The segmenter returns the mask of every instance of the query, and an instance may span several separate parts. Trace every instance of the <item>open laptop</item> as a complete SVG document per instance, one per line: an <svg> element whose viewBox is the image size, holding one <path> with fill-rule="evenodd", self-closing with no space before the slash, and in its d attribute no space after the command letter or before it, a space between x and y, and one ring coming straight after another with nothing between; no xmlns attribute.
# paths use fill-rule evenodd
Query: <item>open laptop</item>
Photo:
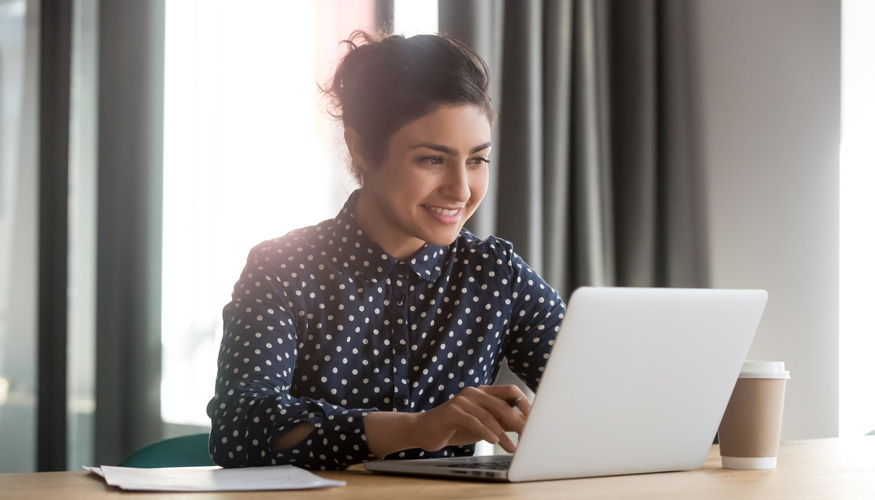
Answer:
<svg viewBox="0 0 875 500"><path fill-rule="evenodd" d="M769 296L762 290L673 289L661 288L583 288L573 293L515 455L409 460L385 460L369 462L364 466L371 471L517 482L543 480L698 469L704 463Z"/></svg>

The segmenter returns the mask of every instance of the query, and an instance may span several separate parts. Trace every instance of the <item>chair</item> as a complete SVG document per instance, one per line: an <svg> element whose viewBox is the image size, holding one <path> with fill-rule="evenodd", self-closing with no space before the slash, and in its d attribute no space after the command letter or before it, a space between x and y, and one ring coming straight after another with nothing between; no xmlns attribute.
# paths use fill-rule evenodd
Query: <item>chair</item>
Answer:
<svg viewBox="0 0 875 500"><path fill-rule="evenodd" d="M148 468L171 467L204 466L215 465L209 455L208 440L210 436L206 433L202 433L166 439L146 446L134 452L122 460L119 465L126 467Z"/></svg>

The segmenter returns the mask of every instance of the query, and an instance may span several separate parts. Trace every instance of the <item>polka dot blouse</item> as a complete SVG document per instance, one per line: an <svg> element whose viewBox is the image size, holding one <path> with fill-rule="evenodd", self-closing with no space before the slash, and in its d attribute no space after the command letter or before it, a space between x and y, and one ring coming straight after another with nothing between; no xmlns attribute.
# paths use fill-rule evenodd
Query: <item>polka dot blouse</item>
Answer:
<svg viewBox="0 0 875 500"><path fill-rule="evenodd" d="M428 244L408 259L398 260L384 253L359 227L351 210L359 194L355 191L337 217L262 243L253 249L223 315L224 331L219 354L216 393L206 408L212 421L209 452L218 465L233 467L291 463L309 469L337 469L375 458L369 451L362 420L371 411L421 412L435 407L453 397L465 387L492 384L502 360L535 391L566 307L560 298L514 251L510 243L493 237L481 241L464 229L454 243L444 248ZM272 450L272 440L305 422L315 425L314 432L291 449ZM394 454L392 458L472 455L474 444L435 451L407 450Z"/></svg>

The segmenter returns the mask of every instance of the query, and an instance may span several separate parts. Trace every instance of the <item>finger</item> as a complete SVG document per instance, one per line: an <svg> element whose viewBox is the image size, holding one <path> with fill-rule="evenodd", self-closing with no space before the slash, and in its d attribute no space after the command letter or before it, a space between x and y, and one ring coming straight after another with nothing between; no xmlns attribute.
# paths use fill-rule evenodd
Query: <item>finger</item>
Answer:
<svg viewBox="0 0 875 500"><path fill-rule="evenodd" d="M525 423L524 415L515 411L512 405L523 404L528 408L529 402L516 386L484 386L474 390L468 391L462 399L469 400L475 405L486 409L498 423L502 431L521 432ZM503 398L504 395L511 395L511 397Z"/></svg>
<svg viewBox="0 0 875 500"><path fill-rule="evenodd" d="M500 439L499 439L498 443L503 449L509 453L516 453L516 447L511 439L504 433Z"/></svg>
<svg viewBox="0 0 875 500"><path fill-rule="evenodd" d="M492 403L489 399L483 400L477 400L466 398L462 398L459 402L461 409L475 417L482 425L486 426L495 437L495 441L489 441L493 444L499 443L502 437L506 436L505 432L506 428L491 410L483 406L483 402ZM505 405L506 410L511 409Z"/></svg>
<svg viewBox="0 0 875 500"><path fill-rule="evenodd" d="M499 413L495 415L495 416L501 425L504 431L520 433L523 429L526 421L526 417L512 408L506 407L498 410Z"/></svg>
<svg viewBox="0 0 875 500"><path fill-rule="evenodd" d="M532 406L531 402L523 395L521 400L518 403L516 407L519 409L524 420L527 418L531 410Z"/></svg>
<svg viewBox="0 0 875 500"><path fill-rule="evenodd" d="M499 444L504 433L500 428L496 431L497 423L491 417L489 413L479 408L460 408L455 422L450 422L450 425L455 428L458 433L475 436L473 441L484 440L492 444ZM490 425L490 422L483 420L492 420L496 425Z"/></svg>
<svg viewBox="0 0 875 500"><path fill-rule="evenodd" d="M523 391L518 387L514 385L498 385L496 386L483 386L479 387L483 392L505 400L508 405L519 408L522 414L527 416L531 408L531 403L528 399Z"/></svg>
<svg viewBox="0 0 875 500"><path fill-rule="evenodd" d="M528 415L531 410L531 404L529 400L523 395L518 396L506 399L505 402L512 408L518 408L520 412L521 417L526 421Z"/></svg>

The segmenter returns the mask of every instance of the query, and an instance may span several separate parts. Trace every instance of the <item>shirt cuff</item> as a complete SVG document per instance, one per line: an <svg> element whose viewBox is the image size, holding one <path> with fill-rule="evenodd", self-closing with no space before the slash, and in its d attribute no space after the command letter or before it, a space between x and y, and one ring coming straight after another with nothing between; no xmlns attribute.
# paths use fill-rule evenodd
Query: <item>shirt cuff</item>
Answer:
<svg viewBox="0 0 875 500"><path fill-rule="evenodd" d="M273 463L290 463L308 469L326 470L333 469L344 469L352 465L376 458L370 451L364 429L364 418L374 409L344 409L325 415L315 415L311 413L306 416L292 419L289 423L277 427L273 437L282 435L301 423L312 423L316 429L300 443L288 449L275 452Z"/></svg>

